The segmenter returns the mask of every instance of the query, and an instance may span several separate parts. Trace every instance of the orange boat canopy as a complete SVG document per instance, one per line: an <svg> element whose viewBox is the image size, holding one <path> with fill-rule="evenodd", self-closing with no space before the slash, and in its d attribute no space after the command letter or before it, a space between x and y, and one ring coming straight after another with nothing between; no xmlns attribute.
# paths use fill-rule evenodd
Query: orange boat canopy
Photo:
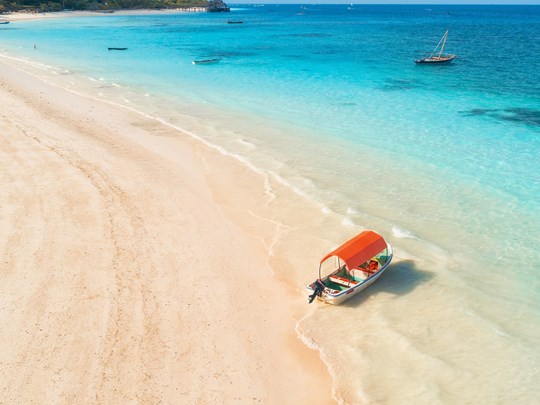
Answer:
<svg viewBox="0 0 540 405"><path fill-rule="evenodd" d="M333 256L336 256L346 263L346 265L349 270L356 268L381 252L388 247L383 237L372 231L364 231L346 242L341 246L326 255L320 262L321 263Z"/></svg>

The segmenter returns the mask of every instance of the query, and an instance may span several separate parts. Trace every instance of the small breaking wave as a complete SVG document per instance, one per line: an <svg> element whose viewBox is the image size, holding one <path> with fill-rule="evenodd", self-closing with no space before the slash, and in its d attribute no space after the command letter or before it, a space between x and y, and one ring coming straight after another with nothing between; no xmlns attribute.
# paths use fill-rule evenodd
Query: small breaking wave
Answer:
<svg viewBox="0 0 540 405"><path fill-rule="evenodd" d="M402 239L417 239L419 238L410 231L395 225L393 226L392 227L392 233L394 237Z"/></svg>
<svg viewBox="0 0 540 405"><path fill-rule="evenodd" d="M237 142L242 145L250 149L250 150L257 149L256 145L250 142L243 139L238 139Z"/></svg>
<svg viewBox="0 0 540 405"><path fill-rule="evenodd" d="M332 383L332 396L338 404L342 405L344 402L339 396L337 392L336 382L337 378L337 374L332 365L325 350L309 336L301 330L301 324L304 320L310 316L310 311L304 317L296 322L295 329L298 339L309 348L318 352L321 360L326 367L331 377Z"/></svg>

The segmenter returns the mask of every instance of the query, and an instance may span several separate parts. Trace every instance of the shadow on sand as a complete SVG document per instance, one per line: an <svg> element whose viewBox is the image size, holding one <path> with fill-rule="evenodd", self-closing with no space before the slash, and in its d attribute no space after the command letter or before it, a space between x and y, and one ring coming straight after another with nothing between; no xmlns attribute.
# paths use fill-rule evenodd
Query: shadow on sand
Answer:
<svg viewBox="0 0 540 405"><path fill-rule="evenodd" d="M341 304L342 306L355 307L360 305L371 296L383 292L391 293L395 295L404 295L414 290L417 286L430 280L434 277L434 273L420 270L417 269L414 261L408 260L404 260L391 265L380 277L375 283L362 292Z"/></svg>

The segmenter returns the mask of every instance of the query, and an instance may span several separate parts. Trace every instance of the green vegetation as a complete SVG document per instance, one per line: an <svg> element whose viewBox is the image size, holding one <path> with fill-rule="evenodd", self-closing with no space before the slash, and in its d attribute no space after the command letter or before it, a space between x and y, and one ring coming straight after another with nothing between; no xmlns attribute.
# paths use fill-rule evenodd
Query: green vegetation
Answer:
<svg viewBox="0 0 540 405"><path fill-rule="evenodd" d="M156 9L177 8L204 7L208 6L208 0L56 0L52 1L40 0L24 0L20 1L0 0L0 13L16 11L41 12L46 12L68 10L84 10L103 11L123 9Z"/></svg>

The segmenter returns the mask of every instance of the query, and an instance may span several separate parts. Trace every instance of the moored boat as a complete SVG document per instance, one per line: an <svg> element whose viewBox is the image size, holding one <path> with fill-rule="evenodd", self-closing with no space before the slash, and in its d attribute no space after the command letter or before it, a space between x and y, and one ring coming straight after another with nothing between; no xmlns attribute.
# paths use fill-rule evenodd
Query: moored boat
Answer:
<svg viewBox="0 0 540 405"><path fill-rule="evenodd" d="M433 56L426 58L424 58L414 61L418 64L438 64L449 63L453 61L456 57L455 55L444 55L442 56Z"/></svg>
<svg viewBox="0 0 540 405"><path fill-rule="evenodd" d="M448 36L448 30L447 30L429 57L419 59L414 62L420 64L440 64L449 63L453 61L457 56L453 54L443 54L444 47ZM438 47L441 46L439 53L436 55Z"/></svg>
<svg viewBox="0 0 540 405"><path fill-rule="evenodd" d="M339 304L357 294L375 282L389 266L393 257L393 251L391 245L386 242L382 236L373 231L364 231L329 253L321 259L319 267L319 278L306 287L312 293L309 297L310 304L316 298L331 304ZM331 266L330 273L324 276L320 275L323 266ZM332 265L332 258L336 259Z"/></svg>
<svg viewBox="0 0 540 405"><path fill-rule="evenodd" d="M212 59L207 59L195 60L191 62L195 65L209 64L213 64L217 63L221 61L221 58L210 58Z"/></svg>
<svg viewBox="0 0 540 405"><path fill-rule="evenodd" d="M116 50L121 51L126 50L129 48L125 47L108 47L108 50Z"/></svg>

